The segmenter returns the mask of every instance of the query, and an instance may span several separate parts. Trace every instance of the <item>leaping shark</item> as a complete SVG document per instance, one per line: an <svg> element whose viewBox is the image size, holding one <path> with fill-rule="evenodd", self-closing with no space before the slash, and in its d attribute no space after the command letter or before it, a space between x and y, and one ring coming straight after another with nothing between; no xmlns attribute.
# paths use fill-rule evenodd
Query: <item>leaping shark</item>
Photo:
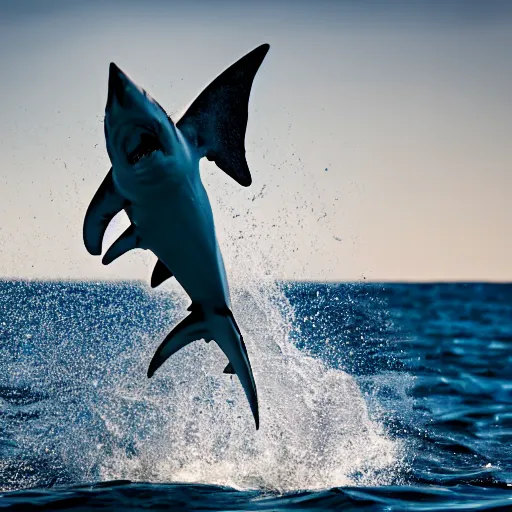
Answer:
<svg viewBox="0 0 512 512"><path fill-rule="evenodd" d="M151 360L148 371L148 378L173 354L195 340L215 341L230 361L224 373L236 373L247 397L258 430L259 424L257 390L243 337L231 311L230 294L223 260L216 236L212 211L208 196L200 178L199 161L204 157L213 162L242 186L249 186L252 180L245 156L245 135L248 116L248 103L254 77L269 49L269 44L264 44L250 52L218 76L196 99L178 122L174 123L159 104L114 64L110 63L107 101L104 124L107 152L113 165L93 198L86 212L83 229L84 245L91 255L101 255L103 237L109 223L117 213L124 209L132 223L106 252L102 261L106 265L133 248L150 249L159 258L151 278L151 286L157 286L173 275L192 300L189 315L166 336Z"/></svg>

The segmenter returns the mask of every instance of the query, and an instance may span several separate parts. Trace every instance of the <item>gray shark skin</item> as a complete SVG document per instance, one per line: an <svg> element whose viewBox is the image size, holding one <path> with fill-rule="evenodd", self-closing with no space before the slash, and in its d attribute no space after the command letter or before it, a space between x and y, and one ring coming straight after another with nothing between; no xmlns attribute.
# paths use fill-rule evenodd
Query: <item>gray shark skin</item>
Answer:
<svg viewBox="0 0 512 512"><path fill-rule="evenodd" d="M106 252L102 261L107 265L129 250L138 248L150 250L159 258L150 281L153 288L173 275L192 300L188 316L171 331L158 348L149 365L148 378L174 353L195 340L215 341L230 361L224 373L236 373L245 392L258 430L259 422L257 391L245 343L231 311L230 295L224 264L216 236L213 215L207 193L200 178L199 162L202 157L207 158L243 186L249 186L252 180L246 160L244 140L248 116L248 102L254 78L270 46L266 44L258 47L235 63L215 79L195 100L181 119L175 124L157 102L114 64L110 64L108 94L104 124L107 149L112 167L91 201L84 220L83 237L86 248L92 255L101 255L103 237L108 224L117 213L124 209L132 223Z"/></svg>

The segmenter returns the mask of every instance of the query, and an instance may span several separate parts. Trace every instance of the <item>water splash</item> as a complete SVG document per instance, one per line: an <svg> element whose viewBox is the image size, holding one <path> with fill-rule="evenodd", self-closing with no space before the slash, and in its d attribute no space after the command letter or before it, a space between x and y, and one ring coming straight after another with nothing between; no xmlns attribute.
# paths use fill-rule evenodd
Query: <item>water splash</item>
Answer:
<svg viewBox="0 0 512 512"><path fill-rule="evenodd" d="M368 416L365 403L354 380L347 373L327 368L323 363L304 354L288 339L289 319L276 312L290 309L284 295L275 284L260 282L253 287L246 286L235 294L234 309L245 333L258 387L261 412L261 431L255 432L245 397L237 380L223 375L224 357L217 348L201 343L188 349L167 365L157 381L158 394L151 384L130 386L133 394L127 397L125 381L115 392L116 397L144 404L145 414L154 419L144 419L138 430L150 430L150 435L137 441L137 456L127 456L123 448L102 462L102 478L122 478L147 480L213 483L241 488L261 488L283 490L306 488L310 489L358 483L381 483L390 477L383 474L397 463L397 447ZM118 421L111 428L120 428Z"/></svg>
<svg viewBox="0 0 512 512"><path fill-rule="evenodd" d="M245 397L237 378L222 374L226 358L214 343L195 342L170 358L150 381L146 378L147 364L162 338L184 314L189 301L176 284L168 284L161 293L133 284L51 284L17 283L15 287L0 289L10 316L4 335L9 339L1 351L2 365L7 371L2 380L5 411L2 428L10 442L0 465L0 479L8 489L55 483L119 479L160 482L195 482L225 485L243 489L261 488L282 491L349 485L376 485L395 482L402 463L402 445L388 436L379 422L371 418L359 387L351 376L300 349L294 312L282 287L271 277L256 238L242 245L228 240L224 250L232 288L234 313L244 334L258 387L261 427L257 432ZM9 391L22 397L8 400Z"/></svg>
<svg viewBox="0 0 512 512"><path fill-rule="evenodd" d="M261 413L261 429L256 433L246 399L237 378L221 374L226 359L215 344L194 343L171 358L151 381L146 378L147 363L161 338L184 311L188 301L176 288L157 294L136 285L49 284L19 283L1 291L6 303L17 304L18 317L11 315L2 352L3 380L3 437L11 440L0 471L5 489L60 482L71 482L126 478L134 480L205 482L237 487L287 490L353 484L376 484L391 481L400 462L400 448L368 414L366 404L354 380L347 373L327 367L320 359L309 356L289 340L294 321L292 309L281 287L269 279L248 280L241 264L234 276L233 307L246 339L258 387Z"/></svg>

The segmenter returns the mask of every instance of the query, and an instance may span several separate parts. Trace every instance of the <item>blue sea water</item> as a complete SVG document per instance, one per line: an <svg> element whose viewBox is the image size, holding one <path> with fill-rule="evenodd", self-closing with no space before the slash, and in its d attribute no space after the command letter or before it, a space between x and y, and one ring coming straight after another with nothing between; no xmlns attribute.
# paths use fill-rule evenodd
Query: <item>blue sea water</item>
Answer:
<svg viewBox="0 0 512 512"><path fill-rule="evenodd" d="M215 345L196 342L171 358L150 381L146 376L147 366L160 340L185 313L187 299L171 284L156 292L139 283L102 283L2 281L0 287L0 509L17 510L283 510L512 510L512 284L337 284L245 282L234 290L233 308L246 340L258 387L262 427L257 433L246 401L236 378L221 374L226 360Z"/></svg>

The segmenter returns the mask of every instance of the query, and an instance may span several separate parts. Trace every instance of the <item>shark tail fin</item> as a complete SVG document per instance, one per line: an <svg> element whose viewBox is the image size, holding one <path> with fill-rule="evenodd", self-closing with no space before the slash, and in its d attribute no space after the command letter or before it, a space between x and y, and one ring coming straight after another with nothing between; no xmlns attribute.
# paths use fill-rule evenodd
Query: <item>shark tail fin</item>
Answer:
<svg viewBox="0 0 512 512"><path fill-rule="evenodd" d="M171 331L162 342L156 351L150 363L147 374L148 378L152 377L157 369L170 357L182 348L196 340L209 337L204 315L200 310L193 309L191 313L175 327Z"/></svg>
<svg viewBox="0 0 512 512"><path fill-rule="evenodd" d="M259 426L259 413L256 387L246 348L239 329L230 311L205 315L201 309L192 307L190 314L169 333L158 348L150 363L148 371L148 378L152 377L157 369L172 355L193 341L200 339L209 340L213 338L229 360L231 371L237 375L244 390L254 417L257 430Z"/></svg>
<svg viewBox="0 0 512 512"><path fill-rule="evenodd" d="M225 314L219 314L218 318L223 320L226 324L225 329L222 329L224 335L214 338L217 344L225 354L229 361L229 365L225 368L224 373L233 373L237 375L243 388L249 403L255 422L257 431L259 428L259 413L257 391L252 370L247 351L243 338L231 311L227 310Z"/></svg>

